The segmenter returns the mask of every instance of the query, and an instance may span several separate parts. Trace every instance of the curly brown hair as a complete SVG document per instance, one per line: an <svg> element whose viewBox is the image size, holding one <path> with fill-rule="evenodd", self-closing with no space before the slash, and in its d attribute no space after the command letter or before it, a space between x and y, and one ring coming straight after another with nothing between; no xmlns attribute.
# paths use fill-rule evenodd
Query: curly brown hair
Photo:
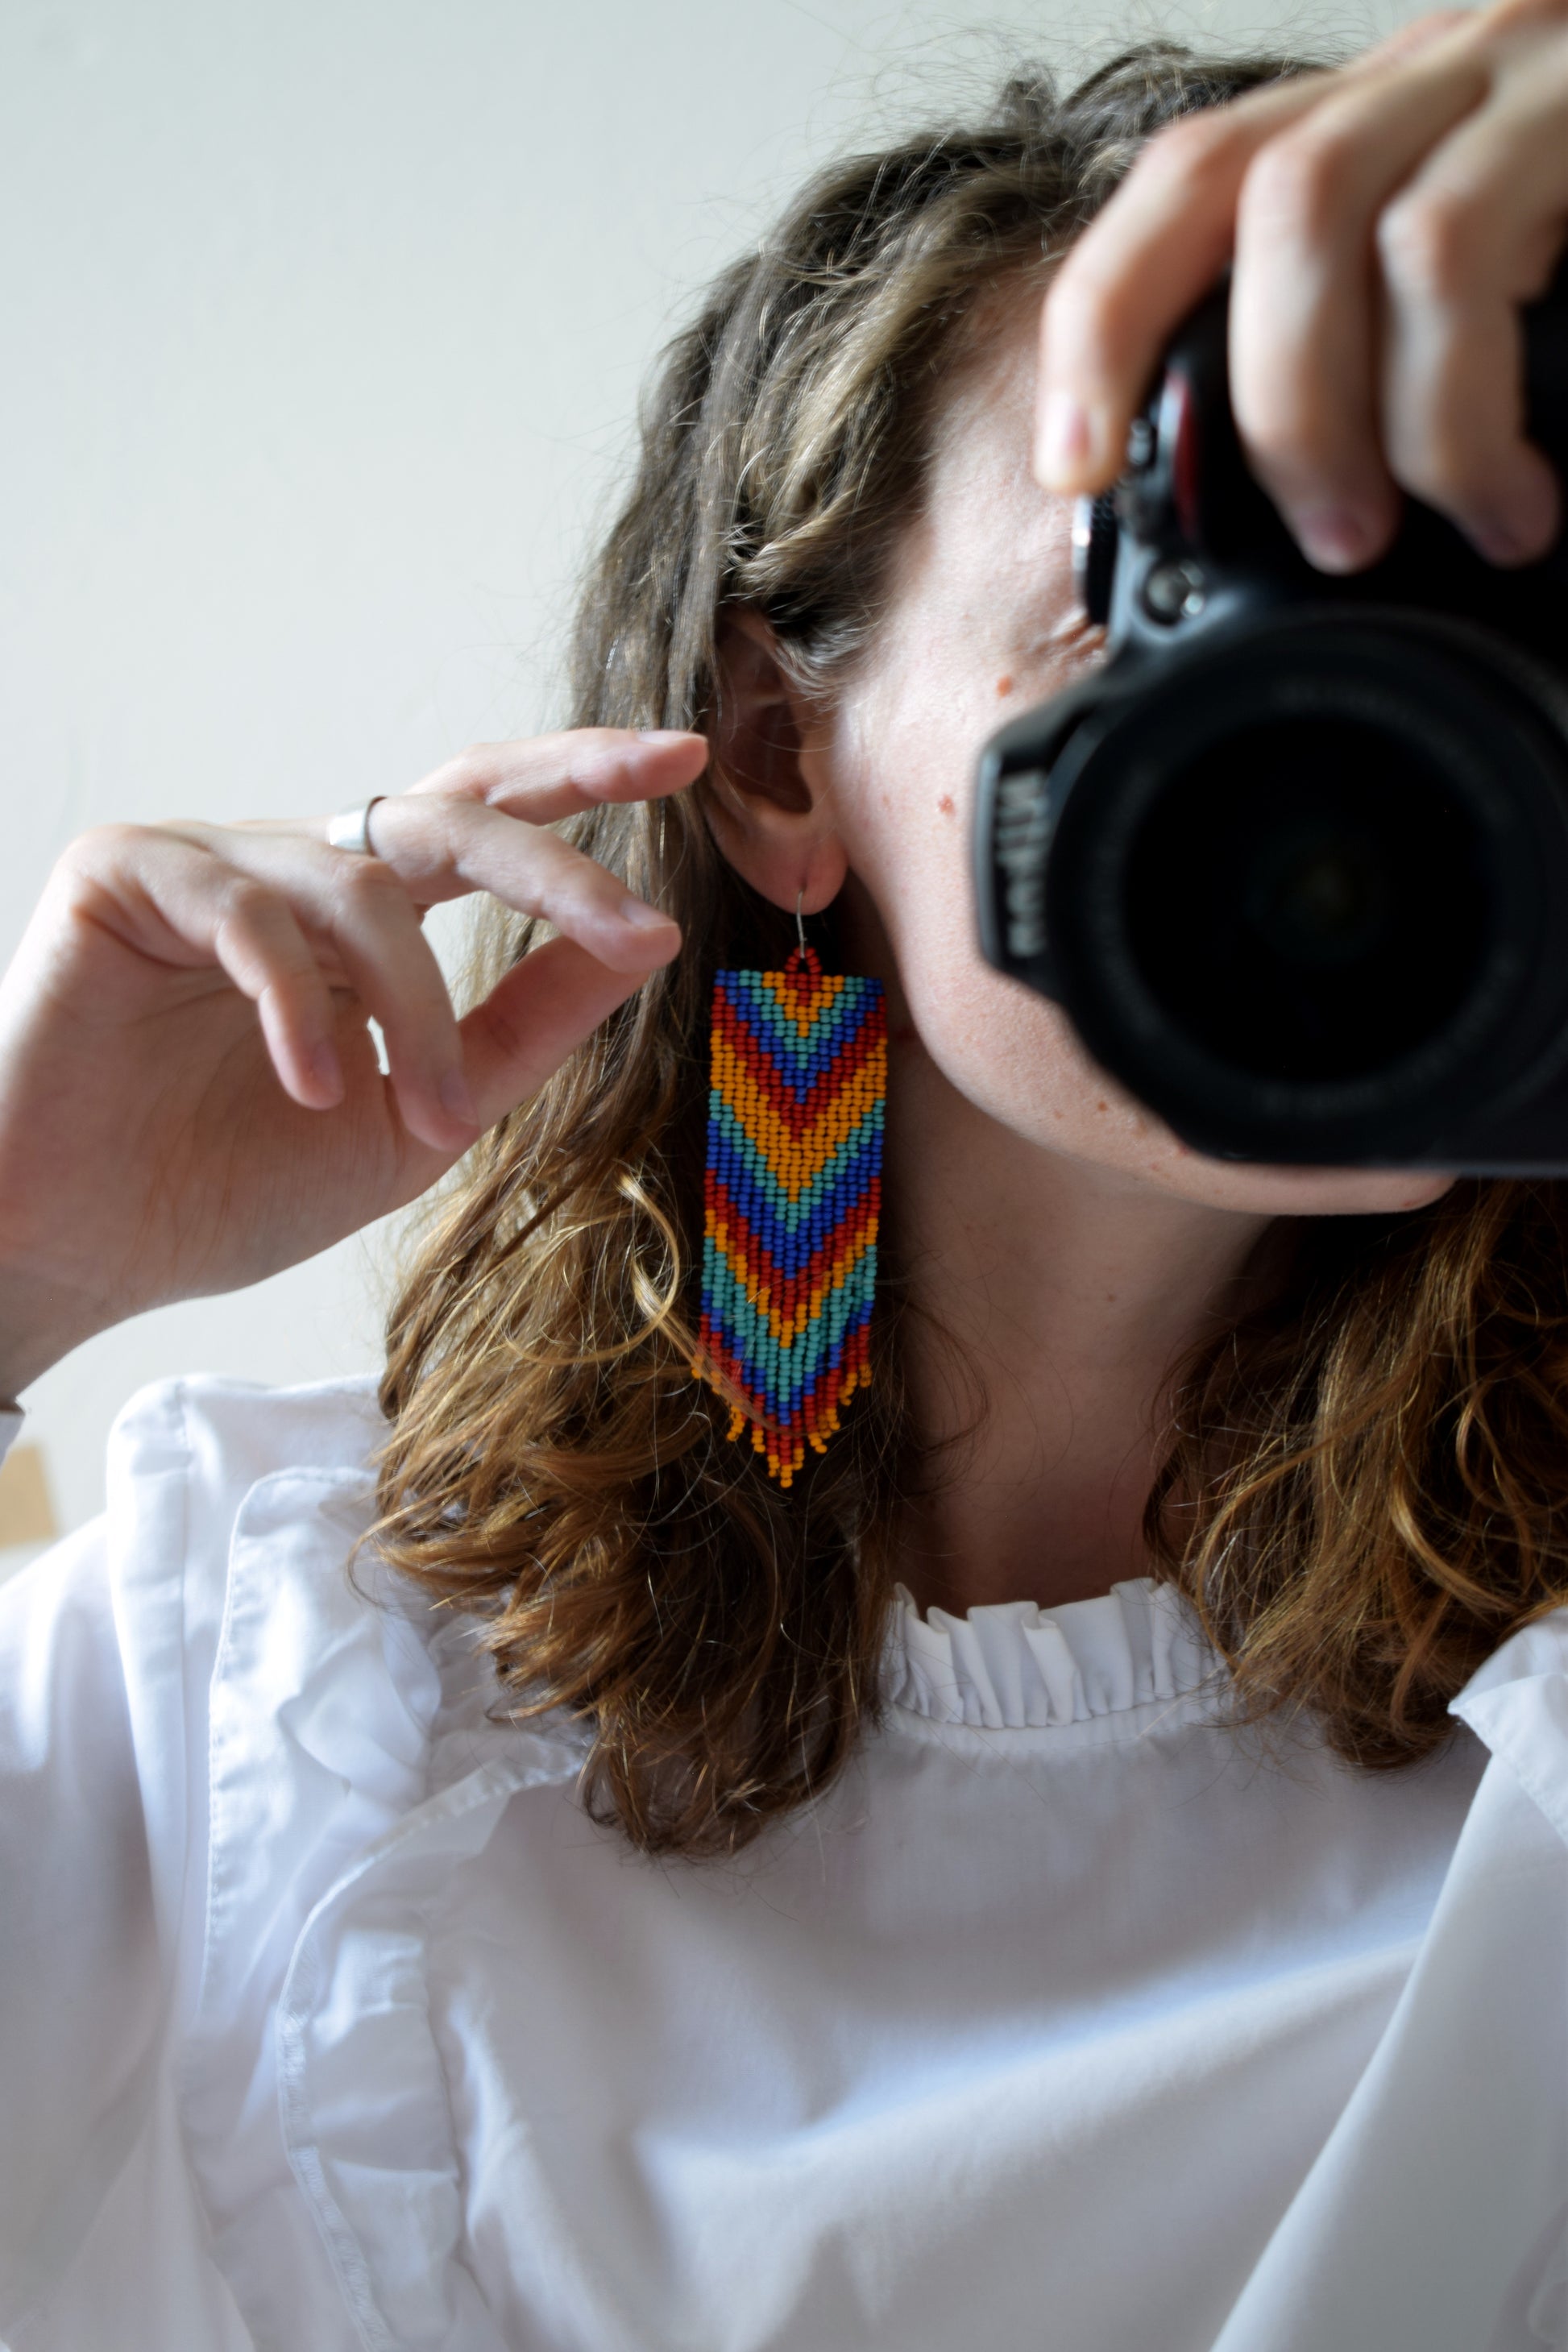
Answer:
<svg viewBox="0 0 1568 2352"><path fill-rule="evenodd" d="M914 1427L900 1370L911 1313L887 1233L873 1380L833 1444L783 1493L750 1452L727 1443L728 1412L693 1377L708 994L716 965L777 962L785 924L717 855L701 786L672 802L601 807L572 828L587 853L677 916L689 944L531 1100L483 1140L437 1208L390 1320L378 1547L437 1601L479 1616L510 1708L574 1710L593 1727L587 1801L649 1853L729 1853L832 1781L877 1706L900 1509L940 1469ZM1568 1419L1562 1403L1568 1281L1555 1187L1464 1184L1425 1213L1308 1224L1284 1287L1179 1374L1168 1457L1146 1520L1155 1570L1183 1587L1231 1666L1241 1716L1309 1708L1342 1755L1374 1766L1415 1759L1443 1738L1447 1699L1508 1631L1568 1597ZM713 728L721 615L742 606L766 616L799 683L828 694L878 625L894 548L921 499L936 404L965 354L965 323L999 278L1044 269L1103 204L1150 133L1170 119L1306 68L1291 58L1211 58L1161 43L1124 54L1065 96L1043 72L1016 74L984 119L843 163L815 179L760 247L727 269L669 352L647 407L636 482L587 581L575 641L574 724ZM497 951L526 952L525 923Z"/></svg>

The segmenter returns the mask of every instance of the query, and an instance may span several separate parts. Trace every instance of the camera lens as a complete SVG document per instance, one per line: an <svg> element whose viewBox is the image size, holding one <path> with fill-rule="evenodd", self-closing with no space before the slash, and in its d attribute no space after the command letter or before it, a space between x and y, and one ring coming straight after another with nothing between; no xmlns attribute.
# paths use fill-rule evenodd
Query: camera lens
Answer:
<svg viewBox="0 0 1568 2352"><path fill-rule="evenodd" d="M1059 1003L1091 1057L1198 1151L1279 1164L1478 1165L1476 1134L1497 1133L1492 1166L1528 1163L1531 1137L1495 1126L1548 1085L1568 1089L1568 698L1559 675L1473 622L1369 605L1353 613L1300 607L1238 614L1219 604L1194 643L1170 651L1131 644L1104 674L1002 730L982 760L976 843L984 947L995 965Z"/></svg>
<svg viewBox="0 0 1568 2352"><path fill-rule="evenodd" d="M1445 1028L1469 993L1492 927L1491 892L1479 828L1445 774L1405 736L1347 714L1256 723L1205 745L1201 755L1173 768L1127 847L1124 932L1147 989L1194 1043L1239 1071L1286 1080L1350 1079L1403 1059Z"/></svg>

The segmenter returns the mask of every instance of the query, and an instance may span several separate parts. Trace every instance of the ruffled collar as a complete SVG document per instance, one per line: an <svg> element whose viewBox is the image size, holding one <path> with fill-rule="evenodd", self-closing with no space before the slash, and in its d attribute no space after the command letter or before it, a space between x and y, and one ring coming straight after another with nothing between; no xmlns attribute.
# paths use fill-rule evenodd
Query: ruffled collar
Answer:
<svg viewBox="0 0 1568 2352"><path fill-rule="evenodd" d="M1179 1698L1215 1680L1222 1670L1179 1592L1148 1578L1118 1583L1108 1595L1068 1603L1047 1612L1027 1601L977 1606L960 1617L934 1608L922 1619L908 1590L899 1586L888 1640L885 1692L892 1706L933 1722L1000 1729L1047 1728L1124 1714L1151 1703Z"/></svg>

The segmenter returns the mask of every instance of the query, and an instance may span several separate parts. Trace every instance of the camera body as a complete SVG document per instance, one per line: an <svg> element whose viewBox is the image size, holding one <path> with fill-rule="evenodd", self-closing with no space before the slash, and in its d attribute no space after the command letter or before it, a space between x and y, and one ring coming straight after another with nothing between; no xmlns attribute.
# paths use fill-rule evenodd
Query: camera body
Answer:
<svg viewBox="0 0 1568 2352"><path fill-rule="evenodd" d="M980 765L974 852L982 948L994 967L1060 1003L1094 1058L1197 1150L1276 1165L1430 1166L1472 1173L1568 1172L1568 546L1515 572L1491 567L1440 516L1411 500L1388 556L1359 575L1331 579L1310 567L1245 463L1229 410L1224 288L1194 314L1173 343L1113 495L1080 505L1074 532L1080 595L1108 633L1106 661L1086 681L1011 724L986 745ZM1568 295L1561 282L1525 315L1527 410L1531 436L1562 470L1568 458Z"/></svg>

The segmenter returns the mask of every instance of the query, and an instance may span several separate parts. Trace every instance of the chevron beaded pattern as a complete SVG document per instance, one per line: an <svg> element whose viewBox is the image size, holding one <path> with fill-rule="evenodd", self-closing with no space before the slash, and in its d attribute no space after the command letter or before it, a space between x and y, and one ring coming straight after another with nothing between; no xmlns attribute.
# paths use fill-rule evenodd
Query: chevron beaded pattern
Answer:
<svg viewBox="0 0 1568 2352"><path fill-rule="evenodd" d="M825 976L814 950L794 950L783 971L723 971L716 975L713 997L700 1350L693 1368L731 1405L731 1439L750 1428L752 1446L787 1489L810 1448L822 1453L849 1398L865 1381L877 1260L886 1080L886 1017L881 982L862 977Z"/></svg>

